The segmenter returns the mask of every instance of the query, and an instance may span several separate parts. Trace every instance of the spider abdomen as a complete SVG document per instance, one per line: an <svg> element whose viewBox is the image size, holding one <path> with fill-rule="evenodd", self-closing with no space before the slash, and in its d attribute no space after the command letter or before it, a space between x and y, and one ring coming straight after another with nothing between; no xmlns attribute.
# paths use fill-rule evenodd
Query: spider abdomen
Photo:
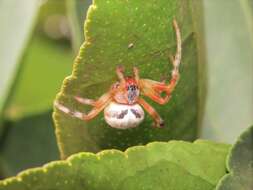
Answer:
<svg viewBox="0 0 253 190"><path fill-rule="evenodd" d="M111 102L104 110L104 114L105 120L110 126L114 128L123 129L132 128L137 126L143 121L144 117L144 112L142 108L139 104L128 105L124 104L120 104L115 102Z"/></svg>

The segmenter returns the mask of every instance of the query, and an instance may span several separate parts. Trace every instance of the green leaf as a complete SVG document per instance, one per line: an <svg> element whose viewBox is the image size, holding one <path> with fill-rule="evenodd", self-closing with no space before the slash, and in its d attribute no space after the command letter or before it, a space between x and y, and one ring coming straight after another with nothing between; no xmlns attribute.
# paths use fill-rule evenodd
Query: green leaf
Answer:
<svg viewBox="0 0 253 190"><path fill-rule="evenodd" d="M72 35L72 44L75 51L78 52L79 48L83 42L84 40L84 33L83 22L85 19L88 8L91 3L91 0L66 0L67 13L70 23L71 27L70 27Z"/></svg>
<svg viewBox="0 0 253 190"><path fill-rule="evenodd" d="M5 134L5 138L1 142L1 150L0 154L1 164L1 171L5 176L12 176L25 169L41 165L46 163L50 161L59 159L58 150L57 148L52 119L51 120L52 111L47 111L45 113L28 117L26 117L16 121L9 121L7 126L9 130Z"/></svg>
<svg viewBox="0 0 253 190"><path fill-rule="evenodd" d="M252 52L253 46L253 11L252 0L223 1L217 0L203 0L203 13L205 44L206 44L207 74L208 82L206 87L208 94L204 114L203 133L202 138L218 141L233 143L235 142L237 137L245 128L253 123L253 68L253 56Z"/></svg>
<svg viewBox="0 0 253 190"><path fill-rule="evenodd" d="M21 68L21 65L19 66L20 61L22 57L26 46L29 39L30 34L33 28L34 21L36 17L39 7L38 1L31 0L27 0L26 3L18 0L2 0L0 3L0 21L1 25L0 36L0 82L0 116L3 110L7 103L6 102L10 94L11 89L13 85L15 85L16 74L18 73L19 68Z"/></svg>
<svg viewBox="0 0 253 190"><path fill-rule="evenodd" d="M125 153L117 150L109 150L103 151L97 154L89 153L79 153L70 157L65 161L61 161L53 162L42 167L28 170L21 173L16 177L10 178L0 182L0 189L9 190L37 190L52 189L56 190L71 189L80 190L85 188L87 190L96 190L106 189L115 190L126 189L130 190L147 189L161 189L186 190L193 189L206 190L213 189L218 181L225 173L225 159L228 152L229 145L214 143L206 141L198 141L194 143L190 143L181 141L172 141L168 143L162 142L157 142L151 143L146 146L139 146L128 149ZM157 186L157 188L151 188Z"/></svg>
<svg viewBox="0 0 253 190"><path fill-rule="evenodd" d="M6 110L6 116L10 119L14 120L26 117L45 112L52 108L52 103L55 96L57 92L62 81L62 78L68 74L71 67L71 61L73 57L71 49L68 45L57 42L38 34L34 34L34 35L27 49L25 59L24 57L23 64L22 73L20 73L18 80L16 83L15 93L13 95Z"/></svg>
<svg viewBox="0 0 253 190"><path fill-rule="evenodd" d="M58 101L73 110L78 110L87 112L89 108L78 104L73 97L78 96L95 99L105 93L116 80L115 67L120 64L124 65L128 74L132 71L133 65L137 66L140 70L141 77L155 80L159 80L163 77L169 78L171 73L172 65L169 60L169 55L174 54L176 41L175 37L175 33L172 26L172 19L176 17L182 32L183 44L183 58L181 68L181 79L175 91L173 92L171 102L164 106L158 105L149 101L155 108L165 121L165 128L161 129L155 129L151 127L152 123L152 119L147 115L143 123L137 128L125 130L119 130L108 127L103 118L102 114L98 117L88 123L72 118L68 115L56 110L54 114L58 142L63 159L74 153L82 151L91 151L96 152L103 149L114 148L123 150L133 145L144 144L154 140L167 141L170 139L175 139L194 140L197 135L197 94L197 70L196 37L193 30L191 6L188 0L152 0L144 3L140 0L118 1L120 0L96 0L90 8L88 14L85 25L85 43L81 48L75 63L72 75L65 79L61 92L56 96ZM132 47L129 48L130 43Z"/></svg>
<svg viewBox="0 0 253 190"><path fill-rule="evenodd" d="M253 188L253 126L252 126L241 135L233 146L228 156L227 167L229 171L229 174L225 175L220 181L216 189L219 190L252 190Z"/></svg>
<svg viewBox="0 0 253 190"><path fill-rule="evenodd" d="M122 183L119 189L126 190L133 189L133 190L137 189L154 190L152 189L159 190L171 189L178 190L187 190L191 189L198 190L212 190L214 186L197 176L191 175L185 170L177 165L167 161L162 161L158 162L152 166L138 172L134 175L127 178ZM186 183L181 183L183 178Z"/></svg>

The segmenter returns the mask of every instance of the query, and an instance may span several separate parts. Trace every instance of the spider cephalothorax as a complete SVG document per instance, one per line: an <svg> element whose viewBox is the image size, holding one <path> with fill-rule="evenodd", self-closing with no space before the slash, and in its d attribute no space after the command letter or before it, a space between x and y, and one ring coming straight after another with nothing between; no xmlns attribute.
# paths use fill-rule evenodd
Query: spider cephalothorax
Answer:
<svg viewBox="0 0 253 190"><path fill-rule="evenodd" d="M181 57L181 38L180 31L177 24L176 20L173 20L173 25L176 32L177 42L177 51L175 56L171 56L171 60L174 67L172 71L172 77L169 83L154 81L149 79L140 79L138 69L134 66L133 72L133 76L127 77L124 76L124 71L123 67L119 66L117 67L116 71L119 81L113 84L107 93L103 95L97 100L88 99L76 96L75 98L79 103L92 106L93 108L90 112L86 114L78 111L72 111L68 108L56 101L54 106L63 112L80 119L85 121L89 121L95 117L104 109L104 116L106 121L111 127L123 129L136 127L143 121L144 117L144 112L142 107L149 113L154 120L155 127L161 127L165 125L162 119L152 106L147 103L140 95L146 96L156 102L160 104L165 104L170 100L171 94L175 87L179 79L179 68ZM160 95L165 91L165 97Z"/></svg>
<svg viewBox="0 0 253 190"><path fill-rule="evenodd" d="M137 81L132 77L124 77L123 74L123 67L119 66L118 66L116 71L120 79L120 82L116 82L116 83L112 85L112 90L111 88L113 98L115 102L123 104L127 104L131 105L136 103L140 94L140 92L139 87Z"/></svg>

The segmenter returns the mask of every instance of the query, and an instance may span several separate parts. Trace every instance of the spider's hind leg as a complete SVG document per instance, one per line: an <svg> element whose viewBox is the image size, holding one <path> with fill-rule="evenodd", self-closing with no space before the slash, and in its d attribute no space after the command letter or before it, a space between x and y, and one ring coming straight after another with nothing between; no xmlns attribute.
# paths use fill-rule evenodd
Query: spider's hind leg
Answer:
<svg viewBox="0 0 253 190"><path fill-rule="evenodd" d="M163 120L153 107L147 103L144 99L140 98L139 97L138 103L148 112L155 122L154 123L154 127L164 127L164 122Z"/></svg>

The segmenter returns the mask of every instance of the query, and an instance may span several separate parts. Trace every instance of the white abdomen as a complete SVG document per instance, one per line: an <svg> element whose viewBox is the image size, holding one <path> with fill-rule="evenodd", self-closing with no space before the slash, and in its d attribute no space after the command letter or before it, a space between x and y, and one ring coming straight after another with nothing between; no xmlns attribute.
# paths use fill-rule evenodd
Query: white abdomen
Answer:
<svg viewBox="0 0 253 190"><path fill-rule="evenodd" d="M104 110L104 116L105 120L110 126L114 128L123 129L132 128L137 126L143 121L144 117L144 112L142 108L139 104L127 105L123 104L119 104L115 102L111 102Z"/></svg>

